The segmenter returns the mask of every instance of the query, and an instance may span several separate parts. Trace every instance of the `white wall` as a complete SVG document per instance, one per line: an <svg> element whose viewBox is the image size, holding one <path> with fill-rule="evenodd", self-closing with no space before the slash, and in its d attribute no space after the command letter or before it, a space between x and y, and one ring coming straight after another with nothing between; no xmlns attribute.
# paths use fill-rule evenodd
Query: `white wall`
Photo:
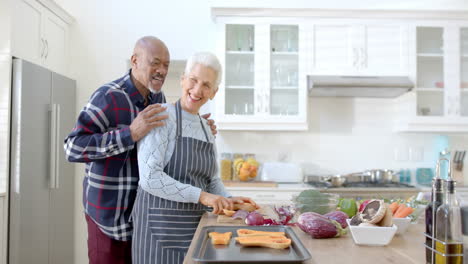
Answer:
<svg viewBox="0 0 468 264"><path fill-rule="evenodd" d="M220 132L218 139L218 152L244 152L257 153L260 161L276 160L279 154L288 156L290 161L308 163L311 168L319 168L333 172L347 172L369 168L410 168L432 166L435 153L432 148L437 139L437 135L423 134L395 134L391 132L391 119L392 107L388 100L376 99L340 99L310 98L309 103L310 130L305 132ZM140 37L146 35L154 35L162 39L169 48L172 59L184 60L193 52L203 50L214 51L214 25L211 21L210 2L189 0L163 1L144 0L136 1L114 0L56 0L56 2L73 15L76 20L71 32L71 76L77 80L77 111L83 107L92 92L102 84L120 77L126 69L126 61L130 57L134 42ZM405 9L449 9L468 10L468 3L464 1L389 1L385 3L370 0L350 1L344 0L318 1L249 1L214 1L218 5L222 5L271 6L330 8ZM76 211L75 242L76 248L75 263L87 263L86 240L86 229L81 202L83 166L76 165ZM171 95L178 95L178 82L176 77L170 77L164 89ZM395 161L394 151L398 150L406 161ZM423 152L422 160L414 161L416 155L410 155L410 148L414 153ZM465 142L463 138L456 142Z"/></svg>

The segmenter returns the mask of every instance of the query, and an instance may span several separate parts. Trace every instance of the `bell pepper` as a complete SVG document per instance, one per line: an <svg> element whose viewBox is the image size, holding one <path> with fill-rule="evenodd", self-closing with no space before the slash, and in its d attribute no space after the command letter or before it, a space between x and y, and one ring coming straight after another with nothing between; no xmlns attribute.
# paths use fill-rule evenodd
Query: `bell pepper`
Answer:
<svg viewBox="0 0 468 264"><path fill-rule="evenodd" d="M358 209L356 203L355 199L350 199L342 198L338 205L339 206L339 210L345 213L349 216L349 218L353 217L357 212Z"/></svg>

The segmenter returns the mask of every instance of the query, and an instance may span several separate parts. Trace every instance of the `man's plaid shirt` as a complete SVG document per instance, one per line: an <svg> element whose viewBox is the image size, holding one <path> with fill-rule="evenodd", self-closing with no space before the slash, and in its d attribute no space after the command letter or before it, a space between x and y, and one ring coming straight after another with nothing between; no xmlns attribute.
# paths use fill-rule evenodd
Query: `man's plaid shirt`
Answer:
<svg viewBox="0 0 468 264"><path fill-rule="evenodd" d="M116 240L127 241L131 239L132 231L132 225L130 219L139 179L137 157L137 149L136 144L131 137L129 126L136 117L139 111L144 110L144 99L132 82L130 72L121 78L105 85L96 90L87 104L80 113L74 129L65 140L64 147L67 159L72 162L81 162L86 163L85 174L83 185L83 204L86 212L98 225L105 234ZM160 103L166 103L163 93L149 95L149 104Z"/></svg>

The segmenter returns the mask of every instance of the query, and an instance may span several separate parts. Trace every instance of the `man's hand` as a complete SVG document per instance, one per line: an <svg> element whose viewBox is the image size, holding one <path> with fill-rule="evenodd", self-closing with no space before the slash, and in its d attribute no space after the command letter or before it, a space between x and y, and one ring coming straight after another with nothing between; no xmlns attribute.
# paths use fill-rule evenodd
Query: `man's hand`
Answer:
<svg viewBox="0 0 468 264"><path fill-rule="evenodd" d="M211 113L206 113L208 114L201 115L202 118L207 119L208 125L210 126L211 131L213 135L216 135L217 133L215 122L213 119L208 119L210 117Z"/></svg>
<svg viewBox="0 0 468 264"><path fill-rule="evenodd" d="M154 128L157 127L165 125L162 120L168 119L168 115L162 115L156 116L157 114L162 112L167 109L159 104L152 104L147 107L137 115L137 117L131 122L130 127L131 136L134 142L138 142L142 138Z"/></svg>
<svg viewBox="0 0 468 264"><path fill-rule="evenodd" d="M218 195L212 194L202 191L200 195L199 202L206 206L214 208L213 209L213 213L216 214L221 214L223 211L223 209L232 210L234 209L234 204L231 198L226 198L222 196Z"/></svg>

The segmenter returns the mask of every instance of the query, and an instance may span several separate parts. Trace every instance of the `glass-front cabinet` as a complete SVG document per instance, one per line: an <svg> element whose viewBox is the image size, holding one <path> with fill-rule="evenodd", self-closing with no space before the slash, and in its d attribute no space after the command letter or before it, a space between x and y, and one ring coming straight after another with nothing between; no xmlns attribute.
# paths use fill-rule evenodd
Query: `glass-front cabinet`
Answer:
<svg viewBox="0 0 468 264"><path fill-rule="evenodd" d="M460 115L467 117L468 115L468 26L460 28L460 66L460 74L461 84L460 82L461 90L461 100L460 102L461 106L461 110Z"/></svg>
<svg viewBox="0 0 468 264"><path fill-rule="evenodd" d="M414 25L413 39L414 69L412 76L416 83L414 91L403 96L398 100L407 102L407 104L397 104L398 109L401 113L399 123L396 130L400 131L429 132L468 132L468 25L464 26L459 23L440 25L441 23L434 22L427 25Z"/></svg>
<svg viewBox="0 0 468 264"><path fill-rule="evenodd" d="M216 122L220 130L307 130L307 107L306 76L301 59L301 51L302 42L300 26L296 24L268 23L257 23L247 24L230 21L218 24L218 54L224 70L223 80L216 98Z"/></svg>

